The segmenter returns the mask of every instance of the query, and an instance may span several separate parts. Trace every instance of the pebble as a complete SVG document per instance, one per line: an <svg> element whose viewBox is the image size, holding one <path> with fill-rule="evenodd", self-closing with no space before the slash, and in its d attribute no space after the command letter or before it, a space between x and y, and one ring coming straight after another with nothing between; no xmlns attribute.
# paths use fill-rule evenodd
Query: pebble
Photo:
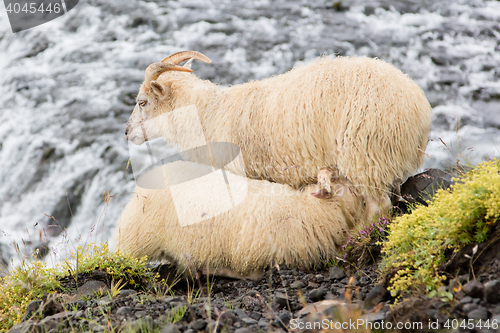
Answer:
<svg viewBox="0 0 500 333"><path fill-rule="evenodd" d="M137 291L132 289L123 289L125 290L121 290L118 292L118 296L121 297L126 297L130 295L137 294Z"/></svg>
<svg viewBox="0 0 500 333"><path fill-rule="evenodd" d="M36 311L38 311L39 308L42 302L41 300L35 300L31 302L30 302L27 307L26 309L26 313L22 320L22 322L23 322L31 318Z"/></svg>
<svg viewBox="0 0 500 333"><path fill-rule="evenodd" d="M117 308L116 314L119 316L127 316L131 314L133 310L132 307L126 306L122 307L121 306L118 310Z"/></svg>
<svg viewBox="0 0 500 333"><path fill-rule="evenodd" d="M390 295L388 291L384 286L377 284L371 290L366 297L364 303L364 307L367 309L371 309L381 302L387 300Z"/></svg>
<svg viewBox="0 0 500 333"><path fill-rule="evenodd" d="M181 333L181 332L177 326L173 324L170 323L166 325L161 329L160 333Z"/></svg>
<svg viewBox="0 0 500 333"><path fill-rule="evenodd" d="M344 270L338 267L331 267L329 270L329 276L330 280L340 280L344 278L345 277L345 273Z"/></svg>
<svg viewBox="0 0 500 333"><path fill-rule="evenodd" d="M254 319L249 317L244 317L246 318L242 318L242 321L248 325L253 325L258 324L258 321Z"/></svg>
<svg viewBox="0 0 500 333"><path fill-rule="evenodd" d="M294 281L294 282L290 284L290 287L294 289L301 289L307 286L302 281L298 280L299 281Z"/></svg>
<svg viewBox="0 0 500 333"><path fill-rule="evenodd" d="M467 296L463 298L458 302L463 304L470 303L473 301L472 297L468 296Z"/></svg>
<svg viewBox="0 0 500 333"><path fill-rule="evenodd" d="M91 296L97 294L95 293L100 293L104 295L106 294L109 289L105 283L101 281L88 281L82 286L81 286L75 294L80 298L86 296Z"/></svg>
<svg viewBox="0 0 500 333"><path fill-rule="evenodd" d="M462 308L465 313L468 313L478 308L479 307L478 305L473 303L468 303L470 304L465 304Z"/></svg>
<svg viewBox="0 0 500 333"><path fill-rule="evenodd" d="M277 311L278 310L287 306L289 302L289 298L286 295L280 294L277 293L274 297L273 300L273 309L274 307Z"/></svg>
<svg viewBox="0 0 500 333"><path fill-rule="evenodd" d="M495 304L500 302L500 280L493 280L486 283L485 282L484 288L484 292L486 296L486 300L488 303Z"/></svg>
<svg viewBox="0 0 500 333"><path fill-rule="evenodd" d="M484 288L483 284L477 281L473 280L463 285L462 289L465 294L473 298L483 298Z"/></svg>
<svg viewBox="0 0 500 333"><path fill-rule="evenodd" d="M244 328L239 328L233 333L254 333L255 331L254 329L247 327L242 327ZM163 333L165 332L160 332ZM167 333L166 331L165 333Z"/></svg>
<svg viewBox="0 0 500 333"><path fill-rule="evenodd" d="M486 321L489 317L489 314L487 309L483 307L480 307L480 308L473 310L467 313L467 316L469 319Z"/></svg>
<svg viewBox="0 0 500 333"><path fill-rule="evenodd" d="M317 288L319 289L314 289L309 292L309 298L313 301L315 302L320 301L324 299L327 293L327 290L323 288Z"/></svg>
<svg viewBox="0 0 500 333"><path fill-rule="evenodd" d="M285 330L287 330L287 327L292 317L290 312L285 310L281 312L281 313L276 320L273 321L273 326L281 328Z"/></svg>
<svg viewBox="0 0 500 333"><path fill-rule="evenodd" d="M198 331L203 330L205 329L207 325L207 321L202 319L198 319L198 320L193 321L190 325L193 330Z"/></svg>

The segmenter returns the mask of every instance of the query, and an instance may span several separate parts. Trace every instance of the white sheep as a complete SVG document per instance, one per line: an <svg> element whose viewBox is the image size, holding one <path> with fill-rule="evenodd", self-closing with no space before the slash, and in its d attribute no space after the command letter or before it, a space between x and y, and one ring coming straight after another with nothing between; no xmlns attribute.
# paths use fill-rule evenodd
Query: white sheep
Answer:
<svg viewBox="0 0 500 333"><path fill-rule="evenodd" d="M196 175L211 173L212 167L189 162L179 161L155 168L144 176L153 181L162 180L165 174L171 175L163 189L154 185L143 188L137 185L135 194L122 213L114 234L115 250L136 257L148 256L149 260L167 259L179 265L218 272L235 277L252 276L269 265L281 264L310 267L320 264L338 254L339 246L345 243L349 230L362 228L362 198L350 190L349 181L341 180L334 183L331 196L323 201L310 195L308 191L315 190L314 185L307 186L304 191L296 190L287 185L249 179L226 172L229 185L233 188L233 198L239 197L241 202L232 209L195 224L184 226L180 223L178 206L174 201L171 181L174 180L178 187L175 192L176 198L182 197L181 204L188 203L194 192L204 194L213 190L213 183L202 178L196 178L195 187L186 182ZM205 204L205 214L210 214L213 207ZM194 201L195 206L204 205L204 202ZM145 183L141 178L139 182L143 187Z"/></svg>
<svg viewBox="0 0 500 333"><path fill-rule="evenodd" d="M382 207L386 210L390 205L388 192L396 188L422 164L431 122L431 107L421 88L395 67L378 59L343 57L333 59L321 58L307 65L299 66L287 73L266 79L224 88L191 74L190 64L184 67L178 66L183 60L196 59L210 63L207 57L195 51L184 51L172 55L148 67L137 98L137 104L127 124L126 133L128 141L139 144L162 135L181 149L189 141L182 130L161 131L149 121L180 108L192 106L196 107L207 142L233 142L241 148L247 177L266 180L290 185L295 188L314 183L319 177L324 189L328 190L330 176L347 178L364 196L369 210L375 215ZM187 121L182 127L188 128L192 125Z"/></svg>

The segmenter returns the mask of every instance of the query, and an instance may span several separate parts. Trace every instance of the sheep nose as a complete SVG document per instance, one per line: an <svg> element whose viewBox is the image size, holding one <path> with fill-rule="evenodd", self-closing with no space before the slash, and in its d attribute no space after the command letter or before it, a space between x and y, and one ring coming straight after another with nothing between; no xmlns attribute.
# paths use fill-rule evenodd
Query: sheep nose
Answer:
<svg viewBox="0 0 500 333"><path fill-rule="evenodd" d="M125 134L127 137L128 133L128 127L126 127L125 130Z"/></svg>

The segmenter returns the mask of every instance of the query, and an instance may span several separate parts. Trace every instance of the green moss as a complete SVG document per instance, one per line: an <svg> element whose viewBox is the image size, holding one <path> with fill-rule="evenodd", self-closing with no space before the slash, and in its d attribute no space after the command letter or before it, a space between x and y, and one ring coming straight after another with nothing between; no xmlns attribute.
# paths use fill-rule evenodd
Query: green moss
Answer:
<svg viewBox="0 0 500 333"><path fill-rule="evenodd" d="M384 258L381 264L381 272L393 275L389 282L389 289L394 296L417 290L434 293L442 284L445 277L441 275L438 268L447 260L445 253L452 251L457 251L467 244L486 241L491 228L500 220L500 160L494 160L489 162L483 162L474 169L456 180L455 184L448 190L439 190L427 207L423 206L414 207L411 214L404 215L395 219L390 227L390 234L382 249Z"/></svg>

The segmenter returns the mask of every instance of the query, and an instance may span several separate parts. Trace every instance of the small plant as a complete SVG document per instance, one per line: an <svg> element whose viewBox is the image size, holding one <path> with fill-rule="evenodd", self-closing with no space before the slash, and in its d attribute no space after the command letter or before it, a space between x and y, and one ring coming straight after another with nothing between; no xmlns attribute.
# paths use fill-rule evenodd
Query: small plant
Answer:
<svg viewBox="0 0 500 333"><path fill-rule="evenodd" d="M387 233L388 225L390 224L390 220L386 217L382 217L375 221L369 226L360 231L355 235L349 238L347 242L342 246L342 258L335 258L339 261L345 263L344 268L348 268L352 265L355 265L357 260L361 260L361 256L360 256L353 250L363 247L365 247L370 244L380 245L379 241L386 237ZM334 262L330 262L329 265L334 266Z"/></svg>
<svg viewBox="0 0 500 333"><path fill-rule="evenodd" d="M417 206L413 208L411 214L404 215L396 218L390 226L390 233L383 247L382 252L385 256L381 265L382 272L391 274L390 285L389 289L393 296L399 295L419 289L436 296L446 277L439 272L439 266L447 260L446 253L459 250L467 244L485 242L492 228L497 225L500 218L500 161L495 159L489 162L483 162L474 169L455 180L457 182L448 190L439 190L427 206Z"/></svg>
<svg viewBox="0 0 500 333"><path fill-rule="evenodd" d="M168 313L167 317L167 321L174 324L175 323L182 319L187 310L188 306L186 305L182 306L179 306L175 307Z"/></svg>
<svg viewBox="0 0 500 333"><path fill-rule="evenodd" d="M61 286L57 278L57 270L47 267L47 263L38 261L33 258L31 260L23 259L20 264L12 269L6 277L0 279L0 331L5 331L15 324L21 321L27 306L30 302L36 299L40 299L45 293L52 293Z"/></svg>
<svg viewBox="0 0 500 333"><path fill-rule="evenodd" d="M121 282L123 282L123 278L121 278L116 284L114 278L111 282L109 293L110 298L112 298L118 296L120 291L126 285Z"/></svg>

